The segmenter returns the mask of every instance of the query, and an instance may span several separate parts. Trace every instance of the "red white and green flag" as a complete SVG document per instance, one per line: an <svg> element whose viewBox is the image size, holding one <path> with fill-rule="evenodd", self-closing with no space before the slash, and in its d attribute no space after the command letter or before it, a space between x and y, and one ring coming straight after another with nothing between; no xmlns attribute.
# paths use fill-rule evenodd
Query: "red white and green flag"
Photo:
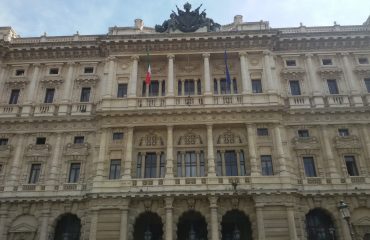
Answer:
<svg viewBox="0 0 370 240"><path fill-rule="evenodd" d="M147 70L146 77L145 81L146 85L150 85L151 79L151 72L150 59L149 52L147 48L147 58L148 66Z"/></svg>

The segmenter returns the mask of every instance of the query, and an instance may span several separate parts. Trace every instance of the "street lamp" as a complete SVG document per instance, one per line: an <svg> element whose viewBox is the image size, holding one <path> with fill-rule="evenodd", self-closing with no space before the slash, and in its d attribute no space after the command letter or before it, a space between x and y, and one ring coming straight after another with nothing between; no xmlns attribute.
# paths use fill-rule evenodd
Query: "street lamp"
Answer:
<svg viewBox="0 0 370 240"><path fill-rule="evenodd" d="M354 233L351 222L350 221L350 213L348 205L342 200L341 200L338 206L338 208L341 214L342 218L346 221L350 232L351 238L353 240L354 238Z"/></svg>

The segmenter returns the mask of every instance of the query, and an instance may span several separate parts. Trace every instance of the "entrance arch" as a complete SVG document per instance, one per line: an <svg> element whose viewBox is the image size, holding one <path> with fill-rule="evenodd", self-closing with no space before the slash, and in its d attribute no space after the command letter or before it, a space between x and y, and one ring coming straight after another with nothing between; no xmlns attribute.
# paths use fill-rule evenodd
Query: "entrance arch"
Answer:
<svg viewBox="0 0 370 240"><path fill-rule="evenodd" d="M163 232L163 225L162 221L160 217L157 213L149 212L144 212L138 216L135 222L134 229L134 240L144 240L148 239L153 240L162 240Z"/></svg>
<svg viewBox="0 0 370 240"><path fill-rule="evenodd" d="M322 209L317 208L312 210L306 215L306 221L307 239L310 240L336 240L337 238L336 236L337 232L334 226L334 223L329 213L326 211Z"/></svg>
<svg viewBox="0 0 370 240"><path fill-rule="evenodd" d="M192 210L191 210L182 214L180 218L179 219L177 227L177 239L180 240L207 240L208 231L207 230L207 224L204 217L199 212Z"/></svg>
<svg viewBox="0 0 370 240"><path fill-rule="evenodd" d="M57 222L55 230L54 239L55 240L78 240L80 239L81 227L81 222L79 218L76 215L67 213L61 216Z"/></svg>
<svg viewBox="0 0 370 240"><path fill-rule="evenodd" d="M244 212L237 210L233 210L226 212L226 213L222 218L221 227L222 225L222 240L252 240L252 235L251 224L249 218L244 213Z"/></svg>

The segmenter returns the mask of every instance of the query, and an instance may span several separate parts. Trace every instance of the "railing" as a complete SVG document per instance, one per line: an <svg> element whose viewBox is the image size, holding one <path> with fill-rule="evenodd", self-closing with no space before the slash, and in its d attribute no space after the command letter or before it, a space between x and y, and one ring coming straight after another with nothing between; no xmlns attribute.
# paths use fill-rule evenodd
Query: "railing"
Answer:
<svg viewBox="0 0 370 240"><path fill-rule="evenodd" d="M50 116L55 114L56 112L56 106L52 104L41 104L43 105L36 106L35 112L35 116Z"/></svg>
<svg viewBox="0 0 370 240"><path fill-rule="evenodd" d="M329 95L328 97L327 95L327 100L329 107L349 107L350 104L349 99L347 95Z"/></svg>
<svg viewBox="0 0 370 240"><path fill-rule="evenodd" d="M311 107L310 100L308 96L290 96L289 99L289 106L292 108L309 108Z"/></svg>
<svg viewBox="0 0 370 240"><path fill-rule="evenodd" d="M137 107L140 108L145 108L160 107L164 107L166 106L166 102L165 98L161 97L155 97L151 98L141 98L137 99Z"/></svg>
<svg viewBox="0 0 370 240"><path fill-rule="evenodd" d="M20 107L18 105L14 105L8 104L10 105L6 105L0 106L0 117L14 117L18 115L20 111Z"/></svg>
<svg viewBox="0 0 370 240"><path fill-rule="evenodd" d="M72 110L71 114L74 115L86 115L91 114L92 110L92 103L76 103L72 105Z"/></svg>
<svg viewBox="0 0 370 240"><path fill-rule="evenodd" d="M203 96L190 96L186 97L176 97L175 100L175 105L178 106L198 106L203 105Z"/></svg>
<svg viewBox="0 0 370 240"><path fill-rule="evenodd" d="M241 95L222 95L218 96L214 96L213 99L214 104L218 105L222 104L220 105L238 104L242 104L243 102L243 96Z"/></svg>

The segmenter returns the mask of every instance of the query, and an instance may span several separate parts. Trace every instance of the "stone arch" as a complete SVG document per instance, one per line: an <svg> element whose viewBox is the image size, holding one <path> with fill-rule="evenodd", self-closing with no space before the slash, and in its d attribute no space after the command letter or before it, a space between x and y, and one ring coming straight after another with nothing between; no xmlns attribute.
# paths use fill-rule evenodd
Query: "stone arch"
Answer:
<svg viewBox="0 0 370 240"><path fill-rule="evenodd" d="M38 222L35 216L26 214L27 215L21 215L15 218L11 224L9 229L8 232L8 238L6 239L13 240L33 240L37 238L38 232Z"/></svg>
<svg viewBox="0 0 370 240"><path fill-rule="evenodd" d="M70 213L65 213L63 214L58 216L55 220L53 226L53 235L52 235L54 240L62 240L66 239L71 240L79 240L81 235L81 229L82 227L81 220L77 215Z"/></svg>
<svg viewBox="0 0 370 240"><path fill-rule="evenodd" d="M321 208L314 208L309 211L305 216L305 229L306 227L307 240L323 239L332 240L337 240L338 238L338 230L339 230L335 225L335 219L331 213L325 209ZM321 238L317 237L320 236Z"/></svg>
<svg viewBox="0 0 370 240"><path fill-rule="evenodd" d="M163 237L163 225L161 217L156 213L149 211L148 211L141 213L136 219L134 225L133 240L141 240L146 238L144 237L149 235L151 236L150 240L161 240Z"/></svg>
<svg viewBox="0 0 370 240"><path fill-rule="evenodd" d="M193 210L188 210L181 215L178 220L177 227L176 235L178 240L184 240L191 239L190 235L191 236L196 236L196 239L202 239L207 240L208 238L208 234L207 223L205 218L200 212Z"/></svg>
<svg viewBox="0 0 370 240"><path fill-rule="evenodd" d="M248 216L242 211L235 209L234 209L225 213L222 218L221 226L221 230L222 240L229 240L233 239L238 240L252 240L252 229L251 222Z"/></svg>

